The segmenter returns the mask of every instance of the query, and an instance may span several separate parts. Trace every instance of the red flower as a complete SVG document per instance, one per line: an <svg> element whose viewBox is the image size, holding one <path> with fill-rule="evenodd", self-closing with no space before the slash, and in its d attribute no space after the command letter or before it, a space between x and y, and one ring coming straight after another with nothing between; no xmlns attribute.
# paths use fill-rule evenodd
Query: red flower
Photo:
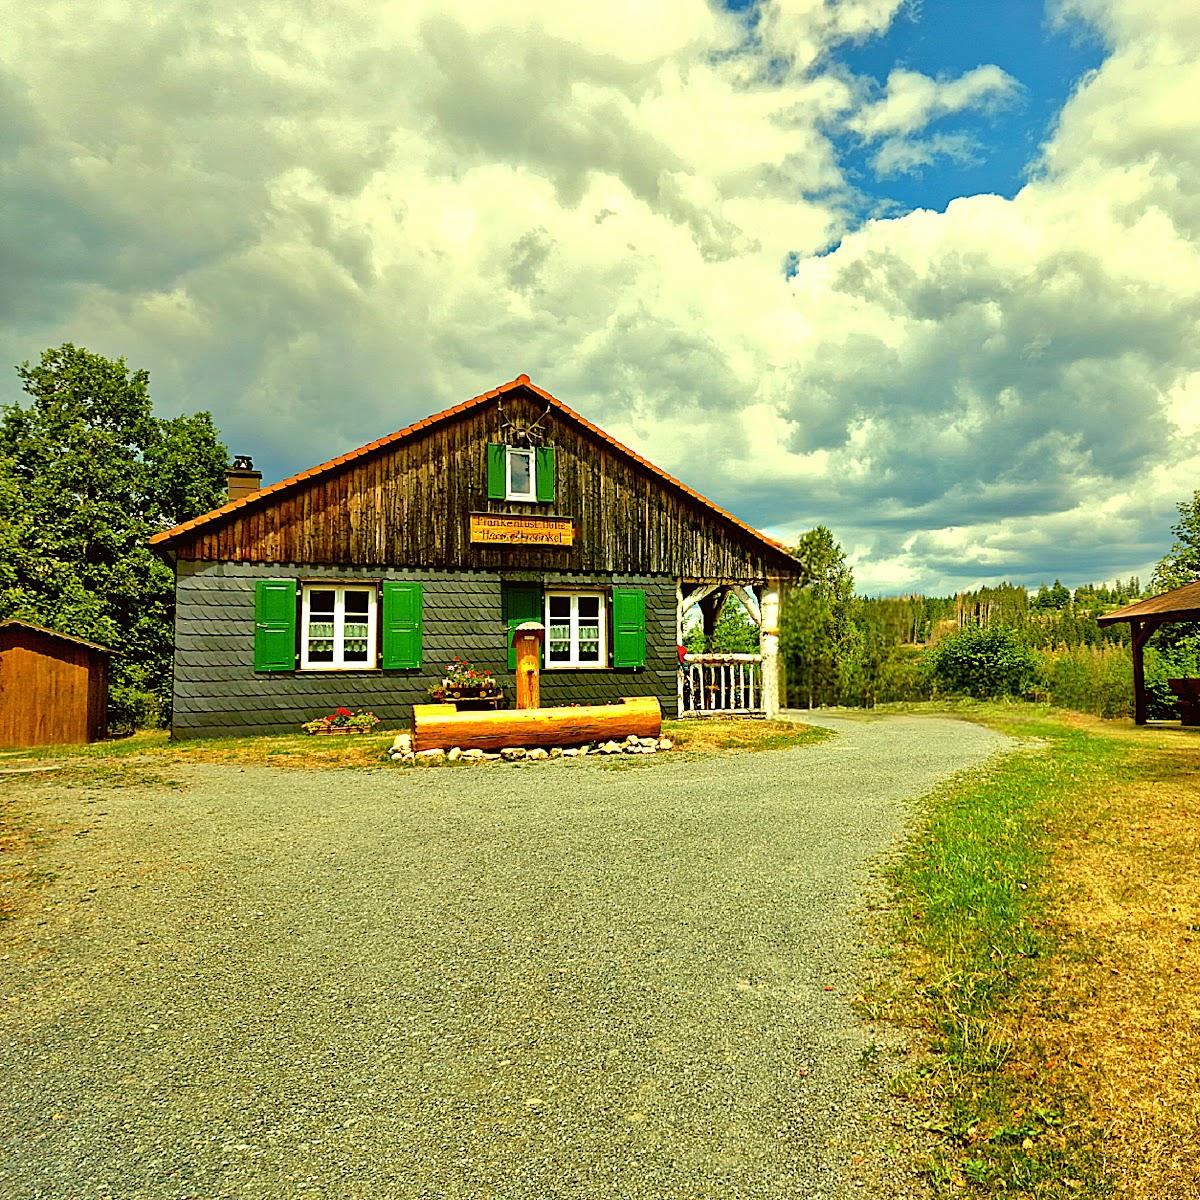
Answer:
<svg viewBox="0 0 1200 1200"><path fill-rule="evenodd" d="M352 714L350 710L344 707L339 707L334 715L342 717L350 717Z"/></svg>

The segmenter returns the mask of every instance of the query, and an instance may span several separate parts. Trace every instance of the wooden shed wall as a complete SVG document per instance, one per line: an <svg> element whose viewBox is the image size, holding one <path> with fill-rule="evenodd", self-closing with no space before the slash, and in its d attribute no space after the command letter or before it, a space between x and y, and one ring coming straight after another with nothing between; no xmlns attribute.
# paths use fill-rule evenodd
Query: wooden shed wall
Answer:
<svg viewBox="0 0 1200 1200"><path fill-rule="evenodd" d="M620 453L553 408L540 427L556 450L557 495L553 505L488 501L486 489L486 445L503 440L503 419L532 423L544 415L546 403L520 391L455 418L291 488L274 497L202 527L173 545L180 559L202 561L378 565L481 570L543 570L665 575L676 578L752 581L788 571L790 560ZM469 543L468 517L471 512L570 516L577 526L574 548L480 546Z"/></svg>
<svg viewBox="0 0 1200 1200"><path fill-rule="evenodd" d="M99 739L105 732L108 683L108 663L105 655L84 646L49 637L32 630L8 629L0 631L0 745L21 746L84 743Z"/></svg>

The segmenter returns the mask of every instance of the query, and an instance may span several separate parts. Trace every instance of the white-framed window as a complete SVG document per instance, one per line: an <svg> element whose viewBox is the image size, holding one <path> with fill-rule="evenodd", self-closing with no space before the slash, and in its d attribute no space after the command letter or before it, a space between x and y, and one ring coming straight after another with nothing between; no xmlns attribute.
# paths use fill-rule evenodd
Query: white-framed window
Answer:
<svg viewBox="0 0 1200 1200"><path fill-rule="evenodd" d="M505 484L507 500L530 501L536 500L536 456L535 449L505 446Z"/></svg>
<svg viewBox="0 0 1200 1200"><path fill-rule="evenodd" d="M545 596L545 665L547 669L571 667L576 668L595 668L607 666L606 604L604 594L593 592L548 591Z"/></svg>
<svg viewBox="0 0 1200 1200"><path fill-rule="evenodd" d="M324 670L373 669L376 665L377 589L373 586L313 583L302 586L301 670Z"/></svg>

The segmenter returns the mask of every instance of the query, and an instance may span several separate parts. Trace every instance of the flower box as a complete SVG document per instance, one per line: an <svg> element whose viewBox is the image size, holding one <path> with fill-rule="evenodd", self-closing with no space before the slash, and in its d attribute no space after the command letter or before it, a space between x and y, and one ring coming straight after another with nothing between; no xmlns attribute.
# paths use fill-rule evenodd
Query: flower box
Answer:
<svg viewBox="0 0 1200 1200"><path fill-rule="evenodd" d="M341 706L331 714L305 723L301 728L307 734L317 736L358 734L369 733L379 724L379 719L372 713L360 710L356 714Z"/></svg>
<svg viewBox="0 0 1200 1200"><path fill-rule="evenodd" d="M452 685L433 688L430 693L434 700L442 702L451 702L462 699L498 699L504 695L501 688L494 686L488 686Z"/></svg>

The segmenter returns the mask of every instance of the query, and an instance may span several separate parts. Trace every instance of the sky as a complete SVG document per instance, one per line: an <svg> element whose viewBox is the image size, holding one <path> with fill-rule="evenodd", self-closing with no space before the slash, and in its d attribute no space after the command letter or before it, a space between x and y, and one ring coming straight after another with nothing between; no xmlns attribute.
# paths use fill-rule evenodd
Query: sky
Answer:
<svg viewBox="0 0 1200 1200"><path fill-rule="evenodd" d="M788 542L824 523L846 550L862 593L947 593L988 583L1088 582L1147 573L1170 544L1176 504L1200 486L1200 13L1195 0L848 0L618 1L596 6L544 0L264 0L94 0L84 22L74 0L0 3L0 372L67 340L148 370L158 413L211 410L232 453L251 454L270 483L522 374L739 517ZM0 401L21 398L16 372L0 375Z"/></svg>

